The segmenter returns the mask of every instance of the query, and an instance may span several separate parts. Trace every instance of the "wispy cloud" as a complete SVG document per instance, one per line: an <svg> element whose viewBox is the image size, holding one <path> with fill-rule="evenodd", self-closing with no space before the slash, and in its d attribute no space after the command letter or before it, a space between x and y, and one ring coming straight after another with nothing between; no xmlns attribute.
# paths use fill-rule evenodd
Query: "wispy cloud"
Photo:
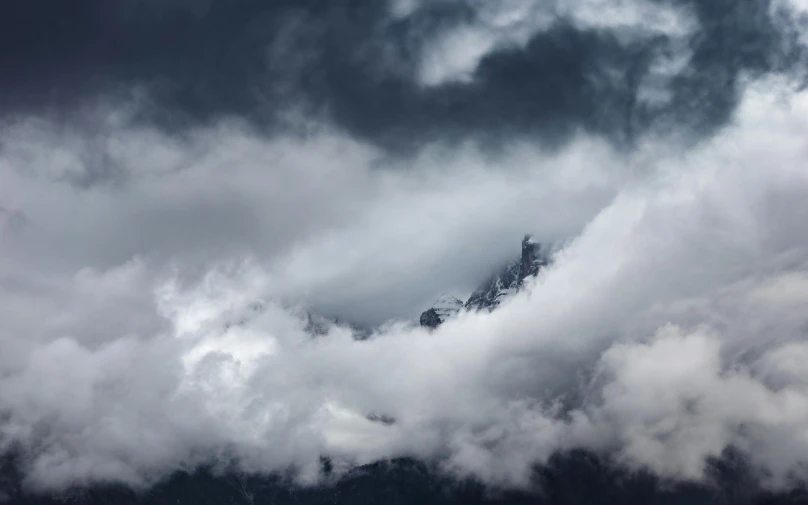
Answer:
<svg viewBox="0 0 808 505"><path fill-rule="evenodd" d="M500 159L497 171L473 150L425 156L406 172L373 169L374 149L326 134L301 143L259 141L238 129L207 131L181 145L155 135L149 154L171 152L118 188L77 189L51 170L61 149L57 142L34 140L40 155L29 167L19 153L4 157L5 199L29 216L30 224L4 250L2 421L3 446L23 449L31 485L50 488L97 479L143 484L177 469L214 461L232 461L247 470L270 471L296 466L302 479L316 478L320 454L350 465L403 454L437 459L450 471L500 485L525 485L532 467L556 451L583 447L611 454L624 464L651 469L669 478L700 478L706 461L731 446L745 452L772 485L785 485L808 455L804 445L807 382L791 358L804 351L807 252L804 155L808 97L784 81L768 80L749 87L732 127L684 154L664 141L649 142L632 155L619 155L584 137L559 154L545 157L526 147ZM355 341L348 330L334 327L325 338L311 339L298 312L272 300L311 300L313 306L344 295L351 305L376 311L380 285L387 288L385 302L403 316L441 284L466 276L476 256L494 264L511 249L510 234L531 224L541 234L568 242L532 287L491 314L463 314L430 333L405 322L383 326L369 341ZM215 222L226 209L245 209L250 231L236 233L239 212L227 226ZM126 130L113 144L121 154L143 132ZM298 221L275 243L270 236L287 220ZM173 227L180 239L166 235L165 223L179 223L184 214L195 220ZM396 419L391 426L366 419L377 412ZM519 189L526 184L540 197L535 205ZM122 167L140 166L138 158L121 155ZM320 179L297 178L301 163L307 175L320 170ZM276 160L270 172L254 160ZM257 311L250 304L263 298L267 310ZM209 218L194 205L218 209ZM506 246L474 248L503 239ZM500 196L516 196L515 207ZM194 168L182 169L189 155Z"/></svg>
<svg viewBox="0 0 808 505"><path fill-rule="evenodd" d="M533 467L560 451L584 448L669 479L701 479L707 462L731 449L744 455L764 484L781 489L799 481L808 459L808 379L802 368L808 324L808 172L808 99L800 73L805 15L798 2L688 2L651 11L644 1L608 3L612 17L592 14L601 2L543 3L422 2L241 5L212 1L109 3L103 8L54 6L48 14L15 1L0 8L0 72L2 115L0 165L0 451L18 452L27 484L38 491L106 480L146 486L174 471L214 463L262 473L293 468L301 482L317 481L321 456L330 457L337 471L382 458L409 456L437 461L444 471L499 486L526 486ZM515 254L524 231L557 247L553 262L527 288L491 313L463 313L428 332L412 322L441 292L466 293ZM308 311L375 327L364 341L339 324L315 339L306 330ZM40 46L42 32L55 30L53 47Z"/></svg>

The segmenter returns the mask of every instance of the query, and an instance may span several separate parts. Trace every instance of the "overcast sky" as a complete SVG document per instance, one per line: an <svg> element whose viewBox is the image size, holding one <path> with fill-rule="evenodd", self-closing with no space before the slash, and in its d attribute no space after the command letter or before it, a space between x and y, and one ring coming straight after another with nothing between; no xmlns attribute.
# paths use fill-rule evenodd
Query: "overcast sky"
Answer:
<svg viewBox="0 0 808 505"><path fill-rule="evenodd" d="M57 488L102 480L145 486L177 469L225 460L249 471L270 472L296 466L301 480L315 480L319 455L332 456L340 468L404 454L433 459L449 472L505 486L526 486L532 466L560 449L583 448L603 452L622 464L675 479L700 480L707 460L732 446L747 454L766 486L791 487L808 463L808 310L808 102L804 69L808 5L797 0L502 0L227 1L223 0L9 0L0 7L0 450L19 452L32 489ZM492 314L463 314L430 334L411 324L442 293L463 297L519 252L524 232L555 248L554 262L528 288ZM304 332L306 311L378 328L372 339L358 343L341 327L314 341ZM391 427L366 420L371 411L397 418Z"/></svg>

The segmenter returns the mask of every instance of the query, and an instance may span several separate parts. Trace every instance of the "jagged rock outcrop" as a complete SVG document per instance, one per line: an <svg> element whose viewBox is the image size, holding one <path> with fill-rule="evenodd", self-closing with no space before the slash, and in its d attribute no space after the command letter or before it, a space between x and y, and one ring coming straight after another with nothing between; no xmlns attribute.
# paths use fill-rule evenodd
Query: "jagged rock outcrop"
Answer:
<svg viewBox="0 0 808 505"><path fill-rule="evenodd" d="M434 328L440 325L442 321L433 307L423 312L420 317L419 320L420 325L426 327L430 328Z"/></svg>
<svg viewBox="0 0 808 505"><path fill-rule="evenodd" d="M547 266L549 262L549 258L545 251L543 251L540 243L534 240L532 236L526 235L522 242L522 251L520 265L520 274L519 285L528 277L535 277L541 268Z"/></svg>
<svg viewBox="0 0 808 505"><path fill-rule="evenodd" d="M517 292L526 278L536 276L540 270L549 263L549 258L546 252L542 249L541 244L533 239L530 235L526 235L522 241L521 256L519 260L512 261L501 271L490 279L479 289L472 294L464 306L468 310L492 310L500 305L502 301Z"/></svg>
<svg viewBox="0 0 808 505"><path fill-rule="evenodd" d="M420 319L420 324L425 327L431 328L435 328L447 319L453 316L463 308L463 302L459 299L450 295L442 295L435 303L432 307L421 314Z"/></svg>
<svg viewBox="0 0 808 505"><path fill-rule="evenodd" d="M515 293L520 283L521 267L521 261L514 261L507 264L505 268L491 278L480 288L471 295L465 305L465 309L475 311L485 309L492 310L500 304L502 300Z"/></svg>
<svg viewBox="0 0 808 505"><path fill-rule="evenodd" d="M518 291L526 278L536 276L541 269L549 264L549 256L540 243L534 240L530 235L526 235L522 241L520 258L509 263L498 273L491 278L472 294L464 304L454 297L441 297L435 305L421 314L420 323L424 327L435 328L462 309L476 311L485 309L490 311L500 305L502 301Z"/></svg>

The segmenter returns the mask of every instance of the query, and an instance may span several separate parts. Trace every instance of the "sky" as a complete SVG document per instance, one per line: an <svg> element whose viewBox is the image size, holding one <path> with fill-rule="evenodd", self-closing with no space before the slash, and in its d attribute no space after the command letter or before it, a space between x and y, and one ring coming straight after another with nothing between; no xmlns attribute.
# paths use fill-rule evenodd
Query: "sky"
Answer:
<svg viewBox="0 0 808 505"><path fill-rule="evenodd" d="M437 462L442 471L503 487L528 487L532 468L556 452L582 448L670 480L702 481L707 463L731 449L743 453L763 485L784 490L805 481L808 461L808 311L808 168L808 91L805 86L808 4L799 0L510 0L268 1L246 0L8 0L0 5L0 449L20 455L27 487L41 491L108 481L144 488L177 470L215 464L263 474L293 468L300 483L317 482L320 456L331 457L337 469L406 455ZM517 257L524 233L552 247L553 264L493 313L463 313L431 332L416 326L417 316L444 292L464 298L502 265ZM341 324L316 339L305 332L309 312L374 329L370 339L358 340ZM391 426L367 420L371 412L396 418Z"/></svg>

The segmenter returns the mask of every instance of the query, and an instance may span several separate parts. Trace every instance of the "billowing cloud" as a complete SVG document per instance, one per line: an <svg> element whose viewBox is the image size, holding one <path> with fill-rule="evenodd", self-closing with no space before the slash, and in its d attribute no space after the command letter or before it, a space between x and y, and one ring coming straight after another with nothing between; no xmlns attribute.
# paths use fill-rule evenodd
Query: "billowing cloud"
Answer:
<svg viewBox="0 0 808 505"><path fill-rule="evenodd" d="M176 470L216 461L263 473L295 467L301 480L316 479L320 455L332 457L337 468L402 455L438 460L446 471L506 486L527 485L532 467L557 452L580 447L609 454L622 464L676 479L700 479L707 461L730 447L742 451L770 486L793 484L808 457L806 413L808 393L799 360L805 348L808 237L804 227L808 181L802 162L806 152L808 97L783 78L751 84L733 123L720 134L685 152L663 140L648 142L631 154L617 154L604 144L584 137L554 155L521 146L493 160L475 150L425 151L408 171L379 169L376 149L326 132L305 140L260 141L240 126L202 131L178 142L151 130L121 128L101 142L121 169L121 183L79 189L67 179L81 174L82 133L54 136L48 125L11 126L14 147L4 156L5 203L28 219L4 252L0 439L5 448L22 451L29 485L39 489L103 480L142 485ZM476 256L493 265L509 255L511 232L532 225L539 235L566 244L533 286L492 313L464 313L430 333L407 322L383 324L369 340L355 340L349 329L336 327L315 340L305 330L305 314L289 306L290 300L341 309L359 305L356 316L376 313L380 285L389 291L384 303L415 316L410 300L467 275ZM234 229L216 222L221 215L244 216L250 227ZM391 425L367 419L371 412L396 419ZM485 245L499 238L507 244L487 251ZM169 236L166 222L181 236Z"/></svg>
<svg viewBox="0 0 808 505"><path fill-rule="evenodd" d="M731 451L742 456L762 484L781 491L804 482L808 453L808 377L805 370L808 290L808 95L803 84L805 8L798 1L572 2L504 1L290 2L156 1L64 4L45 0L0 6L0 453L15 454L29 489L42 491L107 481L145 487L174 472L212 464L261 474L290 470L302 482L317 482L325 456L337 470L404 455L435 462L444 472L502 487L529 487L535 469L557 453L584 448L613 463L671 480L702 480L710 463ZM553 247L553 263L494 312L462 312L430 332L412 321L443 292L463 297L514 255L524 232ZM370 338L357 339L348 325L330 324L315 338L307 328L312 313L372 329Z"/></svg>
<svg viewBox="0 0 808 505"><path fill-rule="evenodd" d="M332 122L354 135L402 153L437 138L464 139L470 136L497 142L519 136L551 146L566 140L582 129L624 144L657 129L699 136L725 124L737 102L741 76L794 65L796 32L783 31L769 11L778 10L767 1L689 1L679 4L641 0L549 2L522 0L489 3L475 0L427 2L375 1L347 2L249 1L236 4L224 0L83 2L77 7L52 0L4 2L0 12L0 97L3 116L28 113L66 115L100 100L139 102L137 120L175 132L235 116L249 121L266 134L282 134L290 129L305 130L299 116Z"/></svg>

